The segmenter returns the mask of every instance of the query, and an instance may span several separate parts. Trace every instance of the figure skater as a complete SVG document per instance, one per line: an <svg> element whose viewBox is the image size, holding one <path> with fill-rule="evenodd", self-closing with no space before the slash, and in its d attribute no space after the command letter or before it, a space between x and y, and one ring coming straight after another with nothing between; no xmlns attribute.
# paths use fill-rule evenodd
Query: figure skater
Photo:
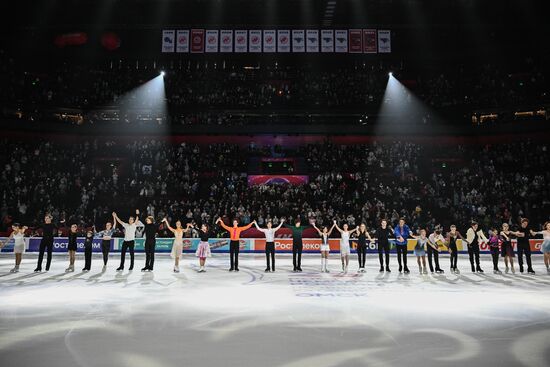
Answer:
<svg viewBox="0 0 550 367"><path fill-rule="evenodd" d="M151 216L147 216L145 220L145 225L144 229L145 237L144 249L146 256L145 266L141 270L142 272L149 271L153 271L155 257L156 239L158 228L154 222L154 218Z"/></svg>
<svg viewBox="0 0 550 367"><path fill-rule="evenodd" d="M198 246L196 251L196 255L199 259L199 264L200 266L198 272L205 272L205 266L206 258L211 256L211 251L210 246L208 241L210 237L210 233L209 228L207 224L203 223L198 231L199 232L200 242ZM197 228L193 225L191 225L192 228Z"/></svg>
<svg viewBox="0 0 550 367"><path fill-rule="evenodd" d="M478 229L478 223L474 221L471 225L466 234L466 241L468 249L469 258L472 272L484 273L480 266L480 251L479 244L482 242L487 242L488 240L483 231ZM474 264L474 259L475 261L475 267Z"/></svg>
<svg viewBox="0 0 550 367"><path fill-rule="evenodd" d="M132 216L129 217L128 223L123 222L117 215L114 211L113 214L114 221L118 222L124 229L124 239L121 251L121 259L119 268L115 269L118 271L124 271L125 259L126 251L130 251L130 264L129 271L133 270L134 264L134 249L135 245L136 231L138 227L144 227L143 223L139 219L139 210L135 210L136 217Z"/></svg>
<svg viewBox="0 0 550 367"><path fill-rule="evenodd" d="M74 272L74 265L76 256L77 246L77 237L79 236L77 224L72 224L69 231L68 236L68 248L69 264L68 268L65 269L65 272Z"/></svg>
<svg viewBox="0 0 550 367"><path fill-rule="evenodd" d="M173 270L175 274L180 272L179 266L179 262L182 256L183 250L183 236L184 232L188 230L191 224L189 222L185 231L182 226L182 222L179 220L176 221L176 228L171 227L167 219L163 218L162 222L166 223L168 230L172 232L175 238L173 244L171 252L171 256L175 261Z"/></svg>
<svg viewBox="0 0 550 367"><path fill-rule="evenodd" d="M435 267L435 272L439 274L444 273L444 271L440 268L439 259L440 245L442 245L446 242L441 233L441 228L437 225L434 232L429 235L428 240L427 247L428 261L431 273L434 273L434 268L432 262L432 256L435 263Z"/></svg>
<svg viewBox="0 0 550 367"><path fill-rule="evenodd" d="M407 239L411 233L410 228L405 223L405 218L400 218L397 226L395 227L394 232L396 240L396 248L399 266L399 272L403 272L406 274L410 273L410 272L407 266L407 252L408 254L407 245Z"/></svg>
<svg viewBox="0 0 550 367"><path fill-rule="evenodd" d="M544 224L542 232L541 230L537 232L531 231L531 235L535 236L536 235L542 235L543 237L543 242L541 246L541 251L544 255L544 262L548 273L550 274L550 221L548 221Z"/></svg>
<svg viewBox="0 0 550 367"><path fill-rule="evenodd" d="M321 243L320 248L322 265L321 272L329 273L328 266L328 256L330 252L329 238L335 226L334 224L329 230L327 226L323 226L321 231L314 223L313 227L318 233L321 238Z"/></svg>
<svg viewBox="0 0 550 367"><path fill-rule="evenodd" d="M523 258L524 253L527 266L527 270L529 274L536 274L532 267L531 254L531 249L529 241L531 234L532 229L529 225L529 220L526 218L522 218L520 224L520 228L516 231L518 232L517 245L517 251L520 273L524 273Z"/></svg>
<svg viewBox="0 0 550 367"><path fill-rule="evenodd" d="M252 227L253 223L240 227L238 226L239 222L237 219L233 219L233 227L229 227L223 222L221 218L218 218L215 223L221 225L224 229L230 233L230 267L229 271L239 271L238 261L240 246L240 236L242 232Z"/></svg>
<svg viewBox="0 0 550 367"><path fill-rule="evenodd" d="M51 263L53 247L54 235L57 231L57 226L52 222L53 218L50 214L46 214L41 228L42 230L42 238L40 242L39 253L37 264L37 266L33 272L42 272L42 264L45 250L47 253L47 257L45 271L49 271ZM63 219L60 223L64 223Z"/></svg>
<svg viewBox="0 0 550 367"><path fill-rule="evenodd" d="M93 231L88 230L84 241L84 246L85 266L81 271L86 272L90 271L91 267L92 258L93 244Z"/></svg>
<svg viewBox="0 0 550 367"><path fill-rule="evenodd" d="M284 222L284 219L282 219L280 224L276 228L272 228L272 222L270 221L267 222L267 228L263 229L259 227L256 221L253 221L253 223L258 230L264 233L266 240L266 244L265 251L267 267L266 266L265 272L275 271L275 246L274 242L275 234L282 226ZM271 258L271 264L269 263Z"/></svg>
<svg viewBox="0 0 550 367"><path fill-rule="evenodd" d="M365 223L361 223L359 227L356 228L357 240L357 251L359 266L358 272L364 273L366 272L365 268L367 248L367 239L370 243L373 241L366 227Z"/></svg>
<svg viewBox="0 0 550 367"><path fill-rule="evenodd" d="M107 265L111 244L111 240L116 228L116 220L113 219L113 223L109 222L106 222L105 227L102 231L96 233L96 236L102 240L101 244L101 248L103 257L103 270L105 270Z"/></svg>
<svg viewBox="0 0 550 367"><path fill-rule="evenodd" d="M501 240L500 236L498 234L498 230L496 228L492 228L489 234L488 245L491 253L493 264L493 274L500 274L502 273L499 269L498 265L499 261L499 256Z"/></svg>
<svg viewBox="0 0 550 367"><path fill-rule="evenodd" d="M414 250L414 254L416 255L420 274L427 274L426 261L426 250L428 241L426 229L421 229L419 236L410 235L417 240Z"/></svg>
<svg viewBox="0 0 550 367"><path fill-rule="evenodd" d="M349 256L351 251L349 242L350 236L358 230L358 228L354 229L351 231L348 230L348 224L344 223L342 228L339 227L336 220L334 220L333 225L341 234L340 249L340 253L342 265L342 271L344 274L348 272L349 260Z"/></svg>
<svg viewBox="0 0 550 367"><path fill-rule="evenodd" d="M456 225L451 225L450 230L447 234L445 243L447 244L450 255L450 267L451 271L458 275L459 271L457 267L458 254L457 239L463 239L461 234L457 230Z"/></svg>
<svg viewBox="0 0 550 367"><path fill-rule="evenodd" d="M15 257L15 264L14 268L10 270L11 273L15 273L19 272L20 265L22 260L22 256L26 249L25 239L24 237L25 231L29 228L26 226L22 226L18 223L12 224L12 231L10 235L4 243L0 244L0 248L4 247L12 238L14 241L14 246L13 250Z"/></svg>
<svg viewBox="0 0 550 367"><path fill-rule="evenodd" d="M515 270L513 258L515 257L512 241L512 236L518 237L520 233L515 231L511 231L508 223L502 223L502 229L500 233L500 238L502 242L501 249L501 254L504 259L505 265L505 273L507 273L511 270L513 274L515 274Z"/></svg>
<svg viewBox="0 0 550 367"><path fill-rule="evenodd" d="M284 224L284 226L292 231L293 245L292 243L293 259L293 272L302 272L301 266L301 262L303 247L303 231L312 226L302 226L300 217L297 217L293 226Z"/></svg>
<svg viewBox="0 0 550 367"><path fill-rule="evenodd" d="M389 238L393 233L393 229L390 227L388 227L388 222L386 219L382 219L379 227L376 231L376 239L378 243L378 248L380 267L380 272L384 272L384 255L385 257L385 272L391 272L389 267L390 251L390 245Z"/></svg>

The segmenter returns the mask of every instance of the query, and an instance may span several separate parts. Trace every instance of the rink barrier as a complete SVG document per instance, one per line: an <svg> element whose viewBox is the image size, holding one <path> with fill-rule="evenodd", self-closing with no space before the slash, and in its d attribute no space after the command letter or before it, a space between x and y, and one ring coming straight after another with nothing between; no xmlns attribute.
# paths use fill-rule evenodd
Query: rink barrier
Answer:
<svg viewBox="0 0 550 367"><path fill-rule="evenodd" d="M240 251L244 253L264 253L266 243L265 238L244 238L240 240ZM229 238L210 238L209 242L212 252L217 253L225 253L229 252ZM321 240L318 238L303 238L303 253L318 253L320 250ZM275 239L275 250L280 253L292 253L292 238ZM167 253L171 251L174 238L156 238L156 252L161 253ZM199 245L200 239L196 238L183 238L184 253L194 253ZM67 252L68 242L68 237L54 237L53 252ZM25 238L27 252L38 252L41 239L41 237ZM123 238L114 238L110 240L111 245L110 252L119 252L122 246ZM532 252L540 252L543 239L530 239L530 245ZM329 239L330 250L334 253L338 253L340 246L340 239ZM135 241L135 252L144 252L144 238L137 238ZM92 252L101 252L102 239L93 239ZM84 236L77 238L77 247L79 252L84 252ZM367 253L377 253L377 243L367 243ZM1 252L12 252L14 242L12 239L5 247L1 249ZM407 247L410 253L413 251L417 241L409 238ZM467 253L467 249L462 244L462 240L457 240L457 246L460 253ZM488 245L485 242L480 245L480 253L490 253ZM355 251L357 239L352 239L350 242L353 254ZM392 240L389 241L392 242L391 252L395 252L395 246ZM441 253L448 253L446 247L442 247ZM516 251L516 241L512 240L514 251ZM7 237L0 237L0 241L5 241Z"/></svg>

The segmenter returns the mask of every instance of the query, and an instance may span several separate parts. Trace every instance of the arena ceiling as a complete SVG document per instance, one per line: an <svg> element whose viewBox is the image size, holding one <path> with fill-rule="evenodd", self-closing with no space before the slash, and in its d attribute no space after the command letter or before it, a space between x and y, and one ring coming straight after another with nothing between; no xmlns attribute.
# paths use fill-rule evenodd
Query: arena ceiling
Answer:
<svg viewBox="0 0 550 367"><path fill-rule="evenodd" d="M172 25L203 26L309 26L324 27L378 25L401 27L440 25L453 26L463 24L475 25L479 24L514 27L523 24L533 28L545 25L543 14L537 1L527 0L488 0L484 1L468 0L22 0L15 2L2 2L3 14L11 14L9 21L1 23L3 28L69 28L74 25L94 27L139 28L158 28Z"/></svg>

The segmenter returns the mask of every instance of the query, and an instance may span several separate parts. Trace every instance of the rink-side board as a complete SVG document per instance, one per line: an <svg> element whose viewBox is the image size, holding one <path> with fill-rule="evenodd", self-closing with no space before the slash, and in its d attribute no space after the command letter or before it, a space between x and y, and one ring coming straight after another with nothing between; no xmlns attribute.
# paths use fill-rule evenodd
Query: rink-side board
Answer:
<svg viewBox="0 0 550 367"><path fill-rule="evenodd" d="M248 238L240 240L240 252L265 252L265 239L261 238ZM229 252L229 238L210 238L209 242L212 252L218 252L220 253ZM320 250L321 239L317 238L303 238L303 253L318 253ZM275 248L277 252L287 253L292 251L292 238L275 239ZM171 251L173 242L173 238L156 238L156 252L162 253ZM68 237L55 237L53 252L67 252ZM183 238L184 252L195 252L200 241L198 238ZM40 237L25 238L27 245L27 252L38 252L41 239ZM116 252L121 250L123 238L113 238L111 241L111 251ZM530 240L531 250L536 253L541 251L542 240L536 239ZM331 252L339 252L340 244L340 239L329 239ZM144 238L138 238L135 242L135 252L143 252L144 248ZM101 252L101 239L94 239L93 244L93 252ZM369 243L367 246L367 253L377 253L377 243ZM13 240L0 250L2 252L13 252ZM84 237L77 239L78 251L84 251ZM407 246L409 251L412 252L416 244L416 240L410 239ZM479 250L483 253L490 253L487 243L482 243ZM462 245L462 241L458 240L457 245L460 252L464 254L468 250ZM356 240L352 239L350 242L352 248L352 252L355 252ZM447 248L443 247L441 253L447 253ZM395 245L392 244L392 252L395 252ZM1 237L0 241L5 241L6 237ZM516 242L513 240L514 249L516 249Z"/></svg>

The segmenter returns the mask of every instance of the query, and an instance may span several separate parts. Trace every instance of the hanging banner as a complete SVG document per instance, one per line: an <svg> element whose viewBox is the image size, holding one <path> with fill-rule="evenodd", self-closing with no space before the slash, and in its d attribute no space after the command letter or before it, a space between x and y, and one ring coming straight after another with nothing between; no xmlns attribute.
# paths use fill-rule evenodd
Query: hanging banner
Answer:
<svg viewBox="0 0 550 367"><path fill-rule="evenodd" d="M189 51L189 30L179 30L177 31L176 42L176 52L181 53L188 53Z"/></svg>
<svg viewBox="0 0 550 367"><path fill-rule="evenodd" d="M391 34L390 30L378 30L378 52L381 53L391 53Z"/></svg>
<svg viewBox="0 0 550 367"><path fill-rule="evenodd" d="M248 36L247 38L248 33L247 30L235 30L235 50L233 50L237 53L242 53L247 52Z"/></svg>
<svg viewBox="0 0 550 367"><path fill-rule="evenodd" d="M346 30L336 30L335 33L335 52L343 53L347 53L348 51L348 31Z"/></svg>
<svg viewBox="0 0 550 367"><path fill-rule="evenodd" d="M292 51L295 52L305 52L305 34L304 30L292 30Z"/></svg>
<svg viewBox="0 0 550 367"><path fill-rule="evenodd" d="M204 29L192 29L191 32L191 53L203 53L204 51Z"/></svg>
<svg viewBox="0 0 550 367"><path fill-rule="evenodd" d="M262 35L262 31L260 30L250 30L249 33L249 52L261 52L262 50L262 43L261 39Z"/></svg>
<svg viewBox="0 0 550 367"><path fill-rule="evenodd" d="M364 29L363 32L363 52L366 53L377 53L377 43L376 30L372 29Z"/></svg>
<svg viewBox="0 0 550 367"><path fill-rule="evenodd" d="M163 53L167 53L174 52L175 40L175 31L173 30L163 30L162 35L162 51Z"/></svg>
<svg viewBox="0 0 550 367"><path fill-rule="evenodd" d="M360 53L363 51L362 48L362 30L358 29L352 29L350 30L349 31L349 52L352 53Z"/></svg>
<svg viewBox="0 0 550 367"><path fill-rule="evenodd" d="M307 30L306 33L306 51L309 52L319 52L319 31L317 30Z"/></svg>
<svg viewBox="0 0 550 367"><path fill-rule="evenodd" d="M264 30L263 33L263 52L268 53L275 52L276 50L276 31L274 30Z"/></svg>
<svg viewBox="0 0 550 367"><path fill-rule="evenodd" d="M290 52L290 30L278 30L277 33L277 51L280 52Z"/></svg>
<svg viewBox="0 0 550 367"><path fill-rule="evenodd" d="M321 52L334 52L334 34L333 30L321 30Z"/></svg>
<svg viewBox="0 0 550 367"><path fill-rule="evenodd" d="M221 30L220 33L220 52L233 52L233 31L231 30Z"/></svg>
<svg viewBox="0 0 550 367"><path fill-rule="evenodd" d="M206 30L206 38L205 52L212 53L218 52L218 48L219 32L218 30Z"/></svg>

